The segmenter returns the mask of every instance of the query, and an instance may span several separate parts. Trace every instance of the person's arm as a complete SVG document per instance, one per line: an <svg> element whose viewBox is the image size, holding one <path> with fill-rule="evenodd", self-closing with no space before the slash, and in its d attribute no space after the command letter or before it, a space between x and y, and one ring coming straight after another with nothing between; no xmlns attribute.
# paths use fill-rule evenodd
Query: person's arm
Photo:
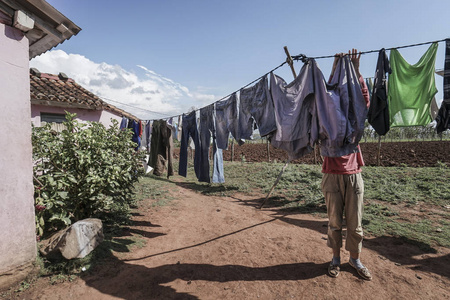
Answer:
<svg viewBox="0 0 450 300"><path fill-rule="evenodd" d="M362 92L363 95L366 103L366 106L369 107L370 105L370 96L367 85L366 84L363 77L360 72L359 70L361 53L358 54L358 53L357 49L352 49L351 51L349 50L348 54L354 67Z"/></svg>
<svg viewBox="0 0 450 300"><path fill-rule="evenodd" d="M360 83L362 93L364 97L364 99L366 103L367 108L369 108L370 104L370 96L368 88L363 77L361 75L359 78L359 85Z"/></svg>
<svg viewBox="0 0 450 300"><path fill-rule="evenodd" d="M341 58L346 54L342 53L336 53L335 56L333 64L331 73L329 78L328 83L330 83L332 79L339 60Z"/></svg>

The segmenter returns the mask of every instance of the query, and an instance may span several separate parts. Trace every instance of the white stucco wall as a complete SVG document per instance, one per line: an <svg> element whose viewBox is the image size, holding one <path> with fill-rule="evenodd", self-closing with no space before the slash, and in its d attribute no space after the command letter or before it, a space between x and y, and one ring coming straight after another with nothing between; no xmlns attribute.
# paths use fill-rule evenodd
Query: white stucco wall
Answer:
<svg viewBox="0 0 450 300"><path fill-rule="evenodd" d="M73 108L67 108L55 107L40 105L31 105L31 119L32 123L36 126L41 126L41 119L40 115L43 111L44 113L65 114L65 110L71 113L77 113L77 120L82 121L94 121L102 123L107 129L112 125L111 118L116 119L120 125L121 117L108 111L101 111Z"/></svg>
<svg viewBox="0 0 450 300"><path fill-rule="evenodd" d="M100 121L98 121L105 125L105 127L109 128L110 125L112 125L112 123L111 119L113 119L117 120L119 125L122 119L122 117L118 115L112 113L112 112L104 110L101 114Z"/></svg>
<svg viewBox="0 0 450 300"><path fill-rule="evenodd" d="M21 31L0 23L0 170L0 275L18 267L34 261L36 256L36 244L32 173L32 156L31 135L30 112L29 50L28 41Z"/></svg>

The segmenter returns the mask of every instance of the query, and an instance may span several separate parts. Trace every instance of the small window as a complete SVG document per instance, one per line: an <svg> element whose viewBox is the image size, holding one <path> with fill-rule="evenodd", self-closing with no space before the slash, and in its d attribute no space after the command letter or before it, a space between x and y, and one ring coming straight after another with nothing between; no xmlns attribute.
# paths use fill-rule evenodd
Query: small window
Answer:
<svg viewBox="0 0 450 300"><path fill-rule="evenodd" d="M66 121L65 114L59 114L45 113L41 113L40 118L41 116L41 124L42 122L51 123L62 123Z"/></svg>

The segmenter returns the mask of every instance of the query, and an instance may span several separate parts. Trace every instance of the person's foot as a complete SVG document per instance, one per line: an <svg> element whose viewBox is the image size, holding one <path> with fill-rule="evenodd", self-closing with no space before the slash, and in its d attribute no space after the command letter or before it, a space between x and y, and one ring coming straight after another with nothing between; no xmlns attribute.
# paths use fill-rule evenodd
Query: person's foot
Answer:
<svg viewBox="0 0 450 300"><path fill-rule="evenodd" d="M362 264L359 259L354 259L350 258L349 263L351 266L357 270L358 275L364 279L369 281L372 280L372 276L368 269L363 265Z"/></svg>
<svg viewBox="0 0 450 300"><path fill-rule="evenodd" d="M333 261L331 261L328 267L328 273L331 277L336 278L340 273L340 265L337 265L333 264Z"/></svg>

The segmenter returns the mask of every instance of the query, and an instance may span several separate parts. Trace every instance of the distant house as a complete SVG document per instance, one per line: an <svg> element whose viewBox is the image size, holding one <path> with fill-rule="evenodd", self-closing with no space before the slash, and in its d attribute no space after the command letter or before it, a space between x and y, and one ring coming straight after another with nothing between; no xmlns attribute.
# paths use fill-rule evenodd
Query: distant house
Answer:
<svg viewBox="0 0 450 300"><path fill-rule="evenodd" d="M79 33L82 29L44 0L0 0L0 126L0 254L0 290L22 280L33 270L37 251L36 240L34 198L31 134L30 113L30 97L29 60L49 50Z"/></svg>
<svg viewBox="0 0 450 300"><path fill-rule="evenodd" d="M36 126L40 126L44 123L62 123L65 119L65 112L76 113L78 121L94 121L102 123L105 127L109 127L112 123L111 119L115 119L120 123L123 116L129 119L139 120L135 116L110 104L107 103L91 92L85 89L63 73L57 75L41 73L35 68L30 68L30 90L31 112L31 121Z"/></svg>

